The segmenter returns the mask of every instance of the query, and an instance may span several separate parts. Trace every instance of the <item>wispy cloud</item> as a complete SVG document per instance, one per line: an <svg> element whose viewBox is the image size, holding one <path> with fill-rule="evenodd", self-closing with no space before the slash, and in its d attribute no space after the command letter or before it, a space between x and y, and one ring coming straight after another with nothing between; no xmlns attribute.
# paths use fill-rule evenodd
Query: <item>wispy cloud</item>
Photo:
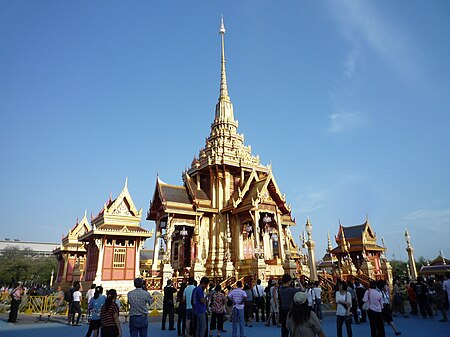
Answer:
<svg viewBox="0 0 450 337"><path fill-rule="evenodd" d="M421 209L414 211L410 213L405 216L405 219L410 220L416 221L419 220L431 220L434 222L437 218L443 221L445 221L450 222L450 208L434 210L426 208L425 209Z"/></svg>
<svg viewBox="0 0 450 337"><path fill-rule="evenodd" d="M348 131L353 130L366 124L368 119L367 117L367 113L359 112L342 111L340 112L336 112L329 115L329 125L327 131L331 133L342 133Z"/></svg>
<svg viewBox="0 0 450 337"><path fill-rule="evenodd" d="M416 56L420 54L413 42L412 36L408 33L406 27L402 25L400 21L392 22L387 20L384 16L379 14L376 8L370 2L364 1L341 0L341 1L334 2L333 13L340 24L341 29L344 35L350 42L352 46L347 56L348 70L354 69L354 62L359 54L359 42L366 44L398 74L405 82L410 83L413 77L416 78L422 70ZM352 72L345 71L352 74Z"/></svg>
<svg viewBox="0 0 450 337"><path fill-rule="evenodd" d="M309 193L299 195L296 199L296 206L295 212L298 214L309 214L314 212L322 208L324 200L329 192L323 190L321 191L316 191Z"/></svg>
<svg viewBox="0 0 450 337"><path fill-rule="evenodd" d="M355 42L352 47L348 53L347 54L343 64L343 74L345 79L349 79L352 78L355 72L356 65L358 57L359 57L360 53L359 45Z"/></svg>

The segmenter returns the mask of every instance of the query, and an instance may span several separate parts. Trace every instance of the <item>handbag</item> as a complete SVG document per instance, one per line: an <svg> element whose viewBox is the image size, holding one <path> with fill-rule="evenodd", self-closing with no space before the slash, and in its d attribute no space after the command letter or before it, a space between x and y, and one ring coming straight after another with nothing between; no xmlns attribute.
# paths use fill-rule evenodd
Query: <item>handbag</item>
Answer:
<svg viewBox="0 0 450 337"><path fill-rule="evenodd" d="M367 311L369 309L370 293L370 289L366 291L368 291L368 300L365 302L364 303L362 307L362 310Z"/></svg>

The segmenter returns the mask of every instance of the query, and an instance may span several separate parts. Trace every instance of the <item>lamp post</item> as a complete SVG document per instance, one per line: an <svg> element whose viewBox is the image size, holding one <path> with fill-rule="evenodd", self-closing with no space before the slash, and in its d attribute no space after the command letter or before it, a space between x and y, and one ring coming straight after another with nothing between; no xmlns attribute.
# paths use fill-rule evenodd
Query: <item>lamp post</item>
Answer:
<svg viewBox="0 0 450 337"><path fill-rule="evenodd" d="M50 289L53 285L54 275L54 269L52 269L50 281Z"/></svg>
<svg viewBox="0 0 450 337"><path fill-rule="evenodd" d="M307 217L307 221L305 227L308 237L308 241L307 239L306 245L308 248L309 263L310 275L310 280L313 281L317 281L318 279L316 266L314 249L315 245L314 241L312 239L312 226L308 218Z"/></svg>
<svg viewBox="0 0 450 337"><path fill-rule="evenodd" d="M411 279L416 280L417 276L417 271L413 254L414 250L411 245L411 239L408 231L405 227L405 240L407 244L406 250L408 254L408 263L411 275Z"/></svg>

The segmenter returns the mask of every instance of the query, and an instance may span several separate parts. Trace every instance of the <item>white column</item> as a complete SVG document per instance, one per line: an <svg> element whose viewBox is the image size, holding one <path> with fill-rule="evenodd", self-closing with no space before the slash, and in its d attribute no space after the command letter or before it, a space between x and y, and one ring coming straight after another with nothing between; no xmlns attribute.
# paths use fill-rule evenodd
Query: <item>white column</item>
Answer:
<svg viewBox="0 0 450 337"><path fill-rule="evenodd" d="M95 239L95 243L97 246L99 250L97 268L94 283L98 284L97 285L101 284L102 276L102 270L104 254L104 244L102 239Z"/></svg>
<svg viewBox="0 0 450 337"><path fill-rule="evenodd" d="M136 239L135 245L136 249L135 264L135 278L140 277L140 252L142 247L144 243L144 239Z"/></svg>
<svg viewBox="0 0 450 337"><path fill-rule="evenodd" d="M154 239L153 259L152 266L151 265L152 277L153 275L154 277L153 272L157 271L158 267L158 263L159 251L160 247L159 240L161 232L159 225L159 221L157 221L156 226L156 231Z"/></svg>

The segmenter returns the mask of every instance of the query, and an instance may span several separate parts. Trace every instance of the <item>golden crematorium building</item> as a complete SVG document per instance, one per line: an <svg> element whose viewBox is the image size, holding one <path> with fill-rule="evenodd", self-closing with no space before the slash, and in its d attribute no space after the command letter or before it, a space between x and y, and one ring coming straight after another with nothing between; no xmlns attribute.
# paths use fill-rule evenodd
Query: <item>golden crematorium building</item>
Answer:
<svg viewBox="0 0 450 337"><path fill-rule="evenodd" d="M151 267L152 276L161 275L166 280L174 274L182 276L192 275L196 278L206 275L216 280L221 280L232 277L239 278L245 276L264 279L271 275L294 274L297 268L296 262L299 258L298 248L292 237L290 229L295 223L285 197L280 191L270 166L265 166L260 163L259 157L252 154L251 147L244 145L244 136L238 133L238 122L235 118L232 104L228 92L225 66L224 39L225 28L222 21L220 29L222 47L220 93L211 130L205 145L194 158L190 167L182 175L184 185L178 186L165 183L158 176L147 218L156 222L156 234L154 246L154 260ZM163 249L163 257L161 263L157 258L161 253Z"/></svg>

